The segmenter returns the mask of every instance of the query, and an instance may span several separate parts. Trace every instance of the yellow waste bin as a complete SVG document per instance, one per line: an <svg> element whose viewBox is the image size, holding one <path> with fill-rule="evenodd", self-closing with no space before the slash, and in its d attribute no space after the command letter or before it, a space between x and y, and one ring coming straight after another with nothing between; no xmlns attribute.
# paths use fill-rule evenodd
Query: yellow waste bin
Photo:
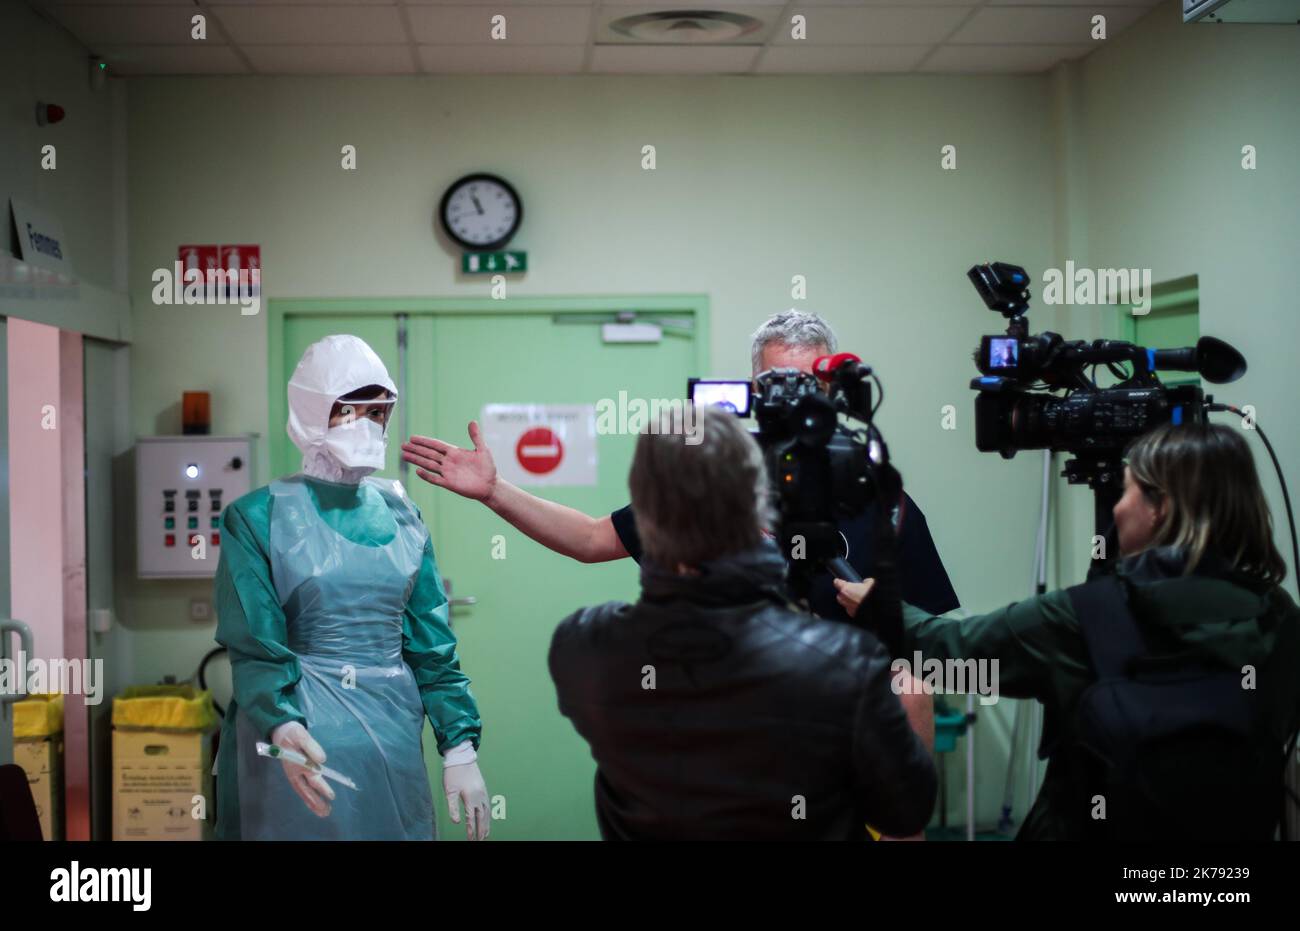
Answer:
<svg viewBox="0 0 1300 931"><path fill-rule="evenodd" d="M212 785L211 735L218 723L210 692L187 686L160 685L127 687L113 702L113 840L203 840L209 838L213 801Z"/></svg>
<svg viewBox="0 0 1300 931"><path fill-rule="evenodd" d="M63 696L59 694L36 694L14 703L14 761L23 768L36 806L44 840L61 840L63 832Z"/></svg>

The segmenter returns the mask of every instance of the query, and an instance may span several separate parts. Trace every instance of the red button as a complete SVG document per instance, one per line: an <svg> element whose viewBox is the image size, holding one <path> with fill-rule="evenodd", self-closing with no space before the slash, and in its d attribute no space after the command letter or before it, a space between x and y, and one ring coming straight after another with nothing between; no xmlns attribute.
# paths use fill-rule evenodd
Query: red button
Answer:
<svg viewBox="0 0 1300 931"><path fill-rule="evenodd" d="M165 545L170 547L175 545L175 535L171 534L167 534L165 537Z"/></svg>
<svg viewBox="0 0 1300 931"><path fill-rule="evenodd" d="M201 535L195 534L191 534L188 539L188 545L192 547L199 544L201 540Z"/></svg>
<svg viewBox="0 0 1300 931"><path fill-rule="evenodd" d="M211 545L216 546L220 546L220 534L215 532L211 534Z"/></svg>

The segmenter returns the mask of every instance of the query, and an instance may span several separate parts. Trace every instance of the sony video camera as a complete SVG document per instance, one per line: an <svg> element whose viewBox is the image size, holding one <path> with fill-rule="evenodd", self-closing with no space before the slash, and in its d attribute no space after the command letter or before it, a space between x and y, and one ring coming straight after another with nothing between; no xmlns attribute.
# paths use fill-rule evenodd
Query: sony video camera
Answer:
<svg viewBox="0 0 1300 931"><path fill-rule="evenodd" d="M973 267L966 273L987 306L1008 319L1006 334L983 336L974 358L981 375L970 383L978 393L975 402L976 448L1011 458L1019 450L1046 449L1071 453L1063 474L1074 484L1087 484L1096 494L1097 531L1110 524L1110 511L1122 492L1122 455L1129 442L1163 423L1204 423L1210 400L1197 385L1164 386L1156 377L1156 370L1194 371L1211 384L1233 382L1246 371L1246 361L1231 345L1212 337L1202 337L1194 348L1150 349L1119 340L1068 341L1052 331L1030 336L1026 316L1029 305L1028 275L1022 267L999 262ZM1104 366L1119 382L1100 388L1095 379L1096 366Z"/></svg>
<svg viewBox="0 0 1300 931"><path fill-rule="evenodd" d="M806 595L813 577L823 569L852 582L861 578L848 563L836 520L858 515L878 497L893 503L901 492L901 479L889 463L888 450L872 419L879 399L873 404L872 381L879 390L879 380L870 367L850 352L817 358L812 374L789 368L768 370L758 375L753 390L748 382L690 379L687 395L697 404L719 404L743 417L753 415L757 423L756 438L762 448L777 513L776 539L790 566L789 583L797 598ZM840 414L857 424L840 423Z"/></svg>

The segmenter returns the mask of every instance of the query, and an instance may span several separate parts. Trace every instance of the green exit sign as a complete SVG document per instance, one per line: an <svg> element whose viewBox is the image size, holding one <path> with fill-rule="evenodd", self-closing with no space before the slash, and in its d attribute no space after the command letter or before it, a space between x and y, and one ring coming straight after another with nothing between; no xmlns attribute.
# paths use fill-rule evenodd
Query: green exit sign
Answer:
<svg viewBox="0 0 1300 931"><path fill-rule="evenodd" d="M462 272L468 274L512 273L527 271L527 253L523 251L506 251L500 252L462 253Z"/></svg>

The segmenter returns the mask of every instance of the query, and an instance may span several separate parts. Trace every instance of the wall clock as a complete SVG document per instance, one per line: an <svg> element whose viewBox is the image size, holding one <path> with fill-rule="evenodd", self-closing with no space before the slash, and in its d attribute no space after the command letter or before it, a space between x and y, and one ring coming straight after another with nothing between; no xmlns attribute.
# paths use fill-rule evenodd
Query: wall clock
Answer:
<svg viewBox="0 0 1300 931"><path fill-rule="evenodd" d="M497 176L484 173L475 173L460 178L449 187L441 199L438 214L444 229L449 236L468 251L494 251L505 245L516 233L522 220L523 206L518 194L510 183Z"/></svg>

